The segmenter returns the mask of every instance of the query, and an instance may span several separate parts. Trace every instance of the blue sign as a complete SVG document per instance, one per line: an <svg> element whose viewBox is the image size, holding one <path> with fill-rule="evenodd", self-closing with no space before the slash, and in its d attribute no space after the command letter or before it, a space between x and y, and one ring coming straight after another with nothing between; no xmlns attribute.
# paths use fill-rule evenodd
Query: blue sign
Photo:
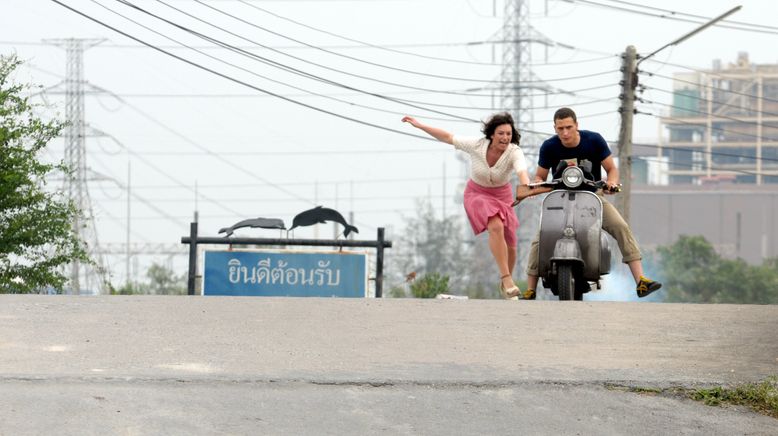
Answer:
<svg viewBox="0 0 778 436"><path fill-rule="evenodd" d="M367 286L367 255L363 253L259 251L204 251L203 295L252 296L337 297L365 297Z"/></svg>

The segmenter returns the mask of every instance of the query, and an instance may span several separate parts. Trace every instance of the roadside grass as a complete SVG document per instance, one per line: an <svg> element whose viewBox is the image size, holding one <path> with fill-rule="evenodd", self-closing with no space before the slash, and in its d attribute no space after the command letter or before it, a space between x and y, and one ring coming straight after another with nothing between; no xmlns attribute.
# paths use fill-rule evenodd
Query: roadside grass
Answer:
<svg viewBox="0 0 778 436"><path fill-rule="evenodd" d="M750 407L756 411L773 417L778 418L778 376L772 376L759 383L750 383L731 388L717 387L692 390L688 392L690 398L697 401L701 401L710 406L718 406L724 404L744 405Z"/></svg>
<svg viewBox="0 0 778 436"><path fill-rule="evenodd" d="M606 389L640 394L647 395L662 395L667 393L674 392L675 388L671 389L667 389L651 387L639 386L627 386L616 384L606 383L605 386Z"/></svg>
<svg viewBox="0 0 778 436"><path fill-rule="evenodd" d="M659 388L641 387L629 387L629 392L645 394L660 394L664 391L663 390Z"/></svg>
<svg viewBox="0 0 778 436"><path fill-rule="evenodd" d="M630 386L606 384L606 389L625 391L645 395L657 395L689 398L693 400L702 402L708 406L737 405L746 406L759 413L778 418L778 376L771 376L758 383L748 383L730 388L719 387L693 389L681 387L660 388L639 386Z"/></svg>

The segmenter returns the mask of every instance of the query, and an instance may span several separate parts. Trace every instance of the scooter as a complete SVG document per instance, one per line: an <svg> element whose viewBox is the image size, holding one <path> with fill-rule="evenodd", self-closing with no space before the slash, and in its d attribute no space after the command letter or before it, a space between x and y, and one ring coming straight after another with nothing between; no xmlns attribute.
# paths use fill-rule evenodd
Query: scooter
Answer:
<svg viewBox="0 0 778 436"><path fill-rule="evenodd" d="M585 160L578 165L562 161L554 173L555 178L550 181L520 186L517 190L517 199L515 205L525 198L543 193L550 192L543 201L541 211L538 260L539 276L543 281L543 285L561 300L583 300L583 294L591 290L590 281L599 289L601 276L610 273L611 250L608 238L602 228L602 200L594 193L599 189L609 189L605 181L594 181L591 175L591 162ZM621 191L618 186L609 191L616 192Z"/></svg>

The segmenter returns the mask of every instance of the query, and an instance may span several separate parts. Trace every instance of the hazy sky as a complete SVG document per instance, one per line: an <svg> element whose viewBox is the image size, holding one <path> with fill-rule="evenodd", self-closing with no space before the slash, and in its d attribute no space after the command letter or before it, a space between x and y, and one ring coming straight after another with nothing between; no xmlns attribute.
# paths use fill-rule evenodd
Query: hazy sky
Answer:
<svg viewBox="0 0 778 436"><path fill-rule="evenodd" d="M0 16L2 54L15 53L27 63L16 80L40 84L49 89L45 100L64 116L64 96L56 90L65 73L65 51L45 39L90 38L105 40L84 52L85 80L104 92L86 96L86 118L90 126L107 135L87 139L87 166L104 180L90 181L89 189L101 243L124 243L126 230L128 166L133 196L131 204L131 240L135 243L176 243L186 233L196 207L199 212L201 233L210 235L241 219L258 216L282 218L290 225L293 215L320 203L354 215L360 238L374 238L377 226L400 231L404 216L413 215L416 198L429 198L442 214L464 216L457 194L464 179L463 165L449 146L382 129L422 134L399 120L406 113L466 136L479 136L478 120L501 108L498 93L502 58L503 1L453 0L383 1L252 1L138 0L130 2L175 24L238 48L231 51L117 1L60 0L74 9L220 75L203 70L145 46L48 0L3 0ZM673 73L709 68L715 58L729 64L744 50L753 63L777 63L778 26L771 27L778 8L772 0L732 2L621 1L530 1L531 23L539 40L545 39L549 45L533 45L531 64L536 77L555 90L571 91L533 100L534 125L519 125L519 129L551 133L551 116L557 107L568 104L578 111L580 128L600 131L609 141L618 139L619 53L632 44L644 56L740 3L743 9L727 19L730 24L758 31L712 26L679 45L665 49L642 64L641 83L649 88L637 109L650 114L635 117L634 142L657 142L659 116L670 109ZM123 259L110 258L115 278L123 281ZM55 141L50 148L51 159L63 156L63 141ZM272 231L253 231L243 235L278 236ZM332 237L331 228L319 228L319 237ZM312 237L312 229L301 229L295 237ZM677 19L659 18L674 11Z"/></svg>

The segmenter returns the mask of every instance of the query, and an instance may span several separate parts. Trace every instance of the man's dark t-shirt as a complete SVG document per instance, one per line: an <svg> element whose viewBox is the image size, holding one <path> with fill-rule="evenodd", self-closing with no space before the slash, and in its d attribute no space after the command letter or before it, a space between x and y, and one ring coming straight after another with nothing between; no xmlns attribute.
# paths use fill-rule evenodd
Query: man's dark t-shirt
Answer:
<svg viewBox="0 0 778 436"><path fill-rule="evenodd" d="M565 160L576 159L576 164L585 159L592 163L592 174L595 181L602 180L601 166L601 162L612 154L607 143L602 136L598 133L586 130L579 130L580 140L579 145L573 148L568 148L564 146L558 136L556 135L544 141L540 148L538 163L540 167L554 171L561 160Z"/></svg>

